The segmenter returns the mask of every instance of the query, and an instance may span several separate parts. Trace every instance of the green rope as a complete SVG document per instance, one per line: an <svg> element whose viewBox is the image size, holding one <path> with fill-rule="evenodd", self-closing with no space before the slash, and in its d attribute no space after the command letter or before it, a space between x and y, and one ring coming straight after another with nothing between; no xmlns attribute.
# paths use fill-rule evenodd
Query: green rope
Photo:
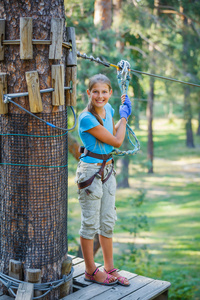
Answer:
<svg viewBox="0 0 200 300"><path fill-rule="evenodd" d="M140 145L139 141L136 136L134 132L128 124L126 124L126 133L129 141L134 148L135 149L124 151L118 149L114 149L111 153L114 155L118 156L133 155L137 154L137 153L140 149ZM135 143L131 140L130 135L131 134L133 136Z"/></svg>
<svg viewBox="0 0 200 300"><path fill-rule="evenodd" d="M122 96L124 94L127 94L130 78L130 65L128 62L128 61L121 60L118 64L117 76L118 82L121 92ZM140 145L139 141L136 136L134 132L131 128L127 122L126 127L126 133L129 141L133 148L132 150L128 150L124 151L117 149L115 149L111 152L112 154L117 156L134 155L140 150ZM134 138L134 142L131 140L130 135Z"/></svg>
<svg viewBox="0 0 200 300"><path fill-rule="evenodd" d="M48 137L50 138L61 137L67 134L67 132L64 133L60 135L53 135L47 136L35 135L21 134L11 134L13 133L7 134L1 134L0 132L0 136L18 136L31 137L44 138Z"/></svg>
<svg viewBox="0 0 200 300"><path fill-rule="evenodd" d="M0 163L0 165L5 165L16 166L31 167L36 167L51 168L62 168L67 167L67 165L59 166L51 166L39 165L35 165L21 164L7 163Z"/></svg>

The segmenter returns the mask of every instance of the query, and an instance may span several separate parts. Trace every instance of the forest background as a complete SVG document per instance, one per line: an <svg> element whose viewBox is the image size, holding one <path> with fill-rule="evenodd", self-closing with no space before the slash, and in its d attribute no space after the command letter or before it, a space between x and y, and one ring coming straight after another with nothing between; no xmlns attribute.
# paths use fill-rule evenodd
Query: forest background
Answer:
<svg viewBox="0 0 200 300"><path fill-rule="evenodd" d="M133 112L129 122L141 143L141 150L137 155L115 158L118 187L116 201L118 220L116 224L114 243L115 267L146 276L171 281L169 299L200 299L200 225L200 209L199 204L200 184L200 88L134 73L131 77L128 93L133 105ZM77 50L116 65L122 58L130 63L132 69L200 84L200 2L196 0L125 0L102 1L87 0L83 1L73 0L65 0L66 18L67 26L75 26ZM80 225L80 209L77 198L77 189L74 181L77 162L77 154L75 150L81 142L76 129L69 136L69 211L68 229L69 249L70 254L80 254L78 230ZM119 119L120 92L115 68L102 66L93 62L78 58L77 101L76 113L79 114L88 102L86 91L89 77L100 72L108 76L111 80L114 93L110 101L115 110L115 119ZM98 249L95 260L100 263L102 259L101 250ZM122 149L131 149L129 142L125 140ZM69 122L74 122L69 117Z"/></svg>

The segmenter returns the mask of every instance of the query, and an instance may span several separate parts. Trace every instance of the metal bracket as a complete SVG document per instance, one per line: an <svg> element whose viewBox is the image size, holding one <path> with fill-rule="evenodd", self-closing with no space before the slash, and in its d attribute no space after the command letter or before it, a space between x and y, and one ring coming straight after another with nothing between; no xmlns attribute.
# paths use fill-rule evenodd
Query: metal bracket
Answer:
<svg viewBox="0 0 200 300"><path fill-rule="evenodd" d="M5 103L9 103L9 99L22 97L27 96L30 94L27 92L23 92L21 93L5 94L3 96L3 102ZM41 93L53 92L54 90L54 88L47 88L49 89L40 90L40 94ZM64 87L64 90L70 90L70 93L71 91L73 87L72 88L72 84L70 81L70 87Z"/></svg>

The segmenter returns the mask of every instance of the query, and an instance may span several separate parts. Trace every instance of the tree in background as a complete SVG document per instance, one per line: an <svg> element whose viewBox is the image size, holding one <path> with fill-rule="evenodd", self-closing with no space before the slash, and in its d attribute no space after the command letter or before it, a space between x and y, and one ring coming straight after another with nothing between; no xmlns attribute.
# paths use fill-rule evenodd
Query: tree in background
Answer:
<svg viewBox="0 0 200 300"><path fill-rule="evenodd" d="M94 4L94 25L96 26L100 25L102 31L103 30L109 29L111 28L112 20L112 1L110 0L96 0Z"/></svg>

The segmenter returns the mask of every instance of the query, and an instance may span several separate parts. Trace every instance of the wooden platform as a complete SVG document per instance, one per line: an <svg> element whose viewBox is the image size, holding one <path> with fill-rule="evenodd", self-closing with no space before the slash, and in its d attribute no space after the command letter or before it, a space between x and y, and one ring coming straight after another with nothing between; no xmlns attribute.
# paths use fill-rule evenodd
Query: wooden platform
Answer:
<svg viewBox="0 0 200 300"><path fill-rule="evenodd" d="M76 257L72 257L72 261L74 266L73 285L74 291L73 293L61 299L62 300L79 300L77 299L86 300L94 299L97 300L115 300L119 299L128 300L148 300L153 299L160 300L164 300L168 299L168 290L170 287L170 283L165 281L156 280L125 271L121 270L119 273L123 276L126 276L129 280L131 284L129 287L124 287L117 284L112 286L105 286L87 282L84 279L85 264L83 259ZM102 268L102 266L97 263L96 266Z"/></svg>
<svg viewBox="0 0 200 300"><path fill-rule="evenodd" d="M93 299L98 300L115 300L119 299L128 300L149 300L153 299L158 300L168 300L168 290L170 287L170 282L156 280L125 271L122 270L118 272L123 276L126 276L129 280L131 284L130 286L126 287L121 286L117 284L110 286L105 286L92 283L88 282L84 280L85 264L83 259L73 256L71 256L74 268L73 281L73 293L59 300L89 300ZM11 300L14 299L8 296L0 294L0 300ZM96 263L96 266L102 269L101 264Z"/></svg>

